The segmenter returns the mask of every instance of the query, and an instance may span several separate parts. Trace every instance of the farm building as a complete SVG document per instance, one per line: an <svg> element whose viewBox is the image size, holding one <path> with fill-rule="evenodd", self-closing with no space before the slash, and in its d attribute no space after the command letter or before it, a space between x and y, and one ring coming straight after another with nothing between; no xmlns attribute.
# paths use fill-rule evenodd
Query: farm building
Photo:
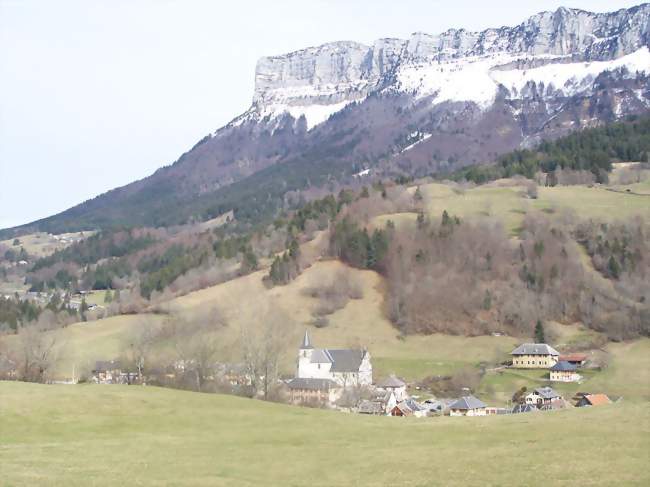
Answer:
<svg viewBox="0 0 650 487"><path fill-rule="evenodd" d="M612 402L607 395L603 394L585 394L578 402L576 406L579 407L594 406L598 406L608 404Z"/></svg>
<svg viewBox="0 0 650 487"><path fill-rule="evenodd" d="M390 412L390 416L396 416L401 417L405 416L424 417L427 413L427 409L418 404L417 402L412 399L407 399L398 403Z"/></svg>
<svg viewBox="0 0 650 487"><path fill-rule="evenodd" d="M297 377L307 379L329 379L344 387L367 385L372 385L372 368L369 351L358 349L317 349L312 346L308 333L306 331L299 351L297 371Z"/></svg>
<svg viewBox="0 0 650 487"><path fill-rule="evenodd" d="M554 348L546 344L525 343L519 346L511 352L512 358L512 366L516 368L550 368L558 362L559 354Z"/></svg>
<svg viewBox="0 0 650 487"><path fill-rule="evenodd" d="M559 359L560 363L562 361L568 362L576 366L576 367L580 367L584 366L587 360L587 355L578 353L574 353L572 354L560 355Z"/></svg>
<svg viewBox="0 0 650 487"><path fill-rule="evenodd" d="M487 405L475 397L473 396L464 396L453 403L450 407L450 416L483 416L487 415L486 409Z"/></svg>
<svg viewBox="0 0 650 487"><path fill-rule="evenodd" d="M332 404L341 396L342 390L340 385L330 379L314 378L294 378L287 383L290 393L290 399L293 404Z"/></svg>
<svg viewBox="0 0 650 487"><path fill-rule="evenodd" d="M553 401L562 400L562 396L555 391L550 387L540 387L542 388L537 388L529 394L525 396L525 400L526 404L530 405L534 405L540 407L546 405L550 405Z"/></svg>
<svg viewBox="0 0 650 487"><path fill-rule="evenodd" d="M577 372L577 366L567 361L560 361L554 365L550 368L549 377L551 381L556 382L576 382L580 380L581 376Z"/></svg>

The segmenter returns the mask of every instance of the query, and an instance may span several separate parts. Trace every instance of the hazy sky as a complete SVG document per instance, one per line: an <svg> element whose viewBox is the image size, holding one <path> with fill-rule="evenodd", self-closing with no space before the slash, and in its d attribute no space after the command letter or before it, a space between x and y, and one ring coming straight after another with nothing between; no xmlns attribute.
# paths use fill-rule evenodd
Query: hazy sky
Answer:
<svg viewBox="0 0 650 487"><path fill-rule="evenodd" d="M455 26L476 30L492 26L513 25L542 10L552 10L561 5L604 12L634 5L640 1L585 0L549 1L421 0L272 0L250 1L147 0L65 1L0 0L0 229L54 214L107 190L145 176L174 160L203 136L229 121L248 107L252 98L255 62L260 56L278 54L334 40L352 40L369 43L380 37L405 37L415 31L437 33Z"/></svg>

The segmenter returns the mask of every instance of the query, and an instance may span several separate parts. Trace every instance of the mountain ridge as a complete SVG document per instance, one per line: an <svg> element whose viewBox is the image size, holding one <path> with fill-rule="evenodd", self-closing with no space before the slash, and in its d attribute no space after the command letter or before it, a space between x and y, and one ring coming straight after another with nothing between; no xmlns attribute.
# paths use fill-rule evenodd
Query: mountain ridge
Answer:
<svg viewBox="0 0 650 487"><path fill-rule="evenodd" d="M39 228L54 232L122 225L169 225L214 217L221 212L234 210L239 220L249 218L257 211L237 215L240 207L251 204L237 199L231 186L259 185L258 204L269 206L256 213L280 208L284 203L277 183L269 190L270 179L286 172L285 193L329 181L350 182L355 174L364 171L371 179L407 175L415 176L450 171L469 165L493 162L499 154L584 128L650 111L650 7L647 3L605 14L562 8L552 12L540 12L514 27L490 28L478 33L454 28L437 35L415 33L407 39L383 38L368 46L352 41L340 41L260 59L256 67L256 83L251 108L200 141L174 163L156 170L151 176L110 191L52 217L4 231L8 235Z"/></svg>

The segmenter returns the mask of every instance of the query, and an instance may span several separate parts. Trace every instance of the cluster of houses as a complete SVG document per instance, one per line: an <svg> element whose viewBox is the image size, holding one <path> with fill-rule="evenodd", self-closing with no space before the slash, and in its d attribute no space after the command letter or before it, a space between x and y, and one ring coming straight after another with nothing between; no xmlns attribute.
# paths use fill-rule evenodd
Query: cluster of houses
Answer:
<svg viewBox="0 0 650 487"><path fill-rule="evenodd" d="M574 353L575 354L562 355L551 346L543 343L526 343L517 347L511 352L513 368L530 369L549 369L549 380L552 382L579 382L583 377L578 373L578 369L584 366L587 360L587 355Z"/></svg>
<svg viewBox="0 0 650 487"><path fill-rule="evenodd" d="M290 402L297 404L319 404L333 407L349 388L366 391L365 397L359 399L356 406L347 409L363 414L422 417L437 414L448 414L452 416L485 416L495 414L513 414L533 411L565 408L573 405L549 386L537 388L521 398L521 402L510 408L500 408L490 407L479 399L471 395L455 399L428 399L420 403L407 393L407 383L392 375L378 383L373 383L371 357L366 349L321 349L315 347L306 331L298 352L296 377L286 382L289 392ZM548 369L550 382L574 382L582 379L576 370L585 365L587 357L582 354L561 355L552 347L546 344L525 343L512 351L512 368ZM574 402L576 406L602 404L602 394L591 395L584 394ZM589 398L594 399L595 403L591 403Z"/></svg>
<svg viewBox="0 0 650 487"><path fill-rule="evenodd" d="M539 387L520 397L511 408L490 407L475 396L469 395L453 399L428 399L421 401L409 395L406 382L393 375L374 383L370 353L364 349L341 349L315 348L307 331L305 332L297 357L295 377L283 381L288 401L294 404L336 408L362 414L404 417L421 417L435 415L464 416L485 416L499 414L512 414L560 409L574 406L597 406L611 401L605 394L580 393L571 404L550 386ZM579 354L561 356L554 348L546 344L532 344L526 343L512 351L512 368L549 369L549 381L570 382L581 379L576 370L585 364L587 356ZM137 372L125 370L120 361L97 361L91 381L101 384L135 384L145 381ZM244 368L235 364L220 364L214 373L234 385L246 385L251 383ZM183 371L187 364L176 363L165 371L153 371L160 376L173 376Z"/></svg>

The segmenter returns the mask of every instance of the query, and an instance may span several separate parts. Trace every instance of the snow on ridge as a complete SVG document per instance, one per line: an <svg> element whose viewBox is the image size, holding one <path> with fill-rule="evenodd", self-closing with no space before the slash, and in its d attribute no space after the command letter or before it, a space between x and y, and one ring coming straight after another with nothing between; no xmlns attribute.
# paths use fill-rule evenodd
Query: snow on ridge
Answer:
<svg viewBox="0 0 650 487"><path fill-rule="evenodd" d="M492 105L497 93L497 84L489 77L490 69L498 65L504 64L519 58L509 54L502 53L485 56L475 56L423 64L411 64L400 69L397 75L398 87L400 91L412 92L419 97L435 95L434 102L439 103L447 101L454 102L473 102L485 109Z"/></svg>
<svg viewBox="0 0 650 487"><path fill-rule="evenodd" d="M510 92L512 98L520 96L529 82L541 83L547 88L552 85L556 90L562 90L566 95L570 96L590 87L594 79L601 73L625 67L632 73L641 72L650 73L650 52L645 45L635 52L614 60L573 63L553 63L529 69L496 70L492 69L518 60L547 59L551 57L547 55L530 56L501 53L484 56L476 56L437 62L406 65L397 72L398 85L393 89L412 93L419 97L434 95L433 103L452 102L474 102L482 109L488 108L493 104L501 84Z"/></svg>
<svg viewBox="0 0 650 487"><path fill-rule="evenodd" d="M304 115L307 125L307 129L310 130L324 122L332 115L340 111L355 100L347 100L342 102L329 104L292 105L276 104L267 106L260 114L261 118L268 116L275 118L287 113L291 115L294 119L298 120Z"/></svg>
<svg viewBox="0 0 650 487"><path fill-rule="evenodd" d="M520 96L527 84L533 82L539 85L543 84L546 89L551 86L569 96L573 95L589 87L597 76L606 71L613 71L625 67L631 73L641 72L650 73L650 51L645 46L632 53L617 59L609 61L599 61L563 64L550 64L526 70L492 71L489 76L496 82L508 89L512 97Z"/></svg>

